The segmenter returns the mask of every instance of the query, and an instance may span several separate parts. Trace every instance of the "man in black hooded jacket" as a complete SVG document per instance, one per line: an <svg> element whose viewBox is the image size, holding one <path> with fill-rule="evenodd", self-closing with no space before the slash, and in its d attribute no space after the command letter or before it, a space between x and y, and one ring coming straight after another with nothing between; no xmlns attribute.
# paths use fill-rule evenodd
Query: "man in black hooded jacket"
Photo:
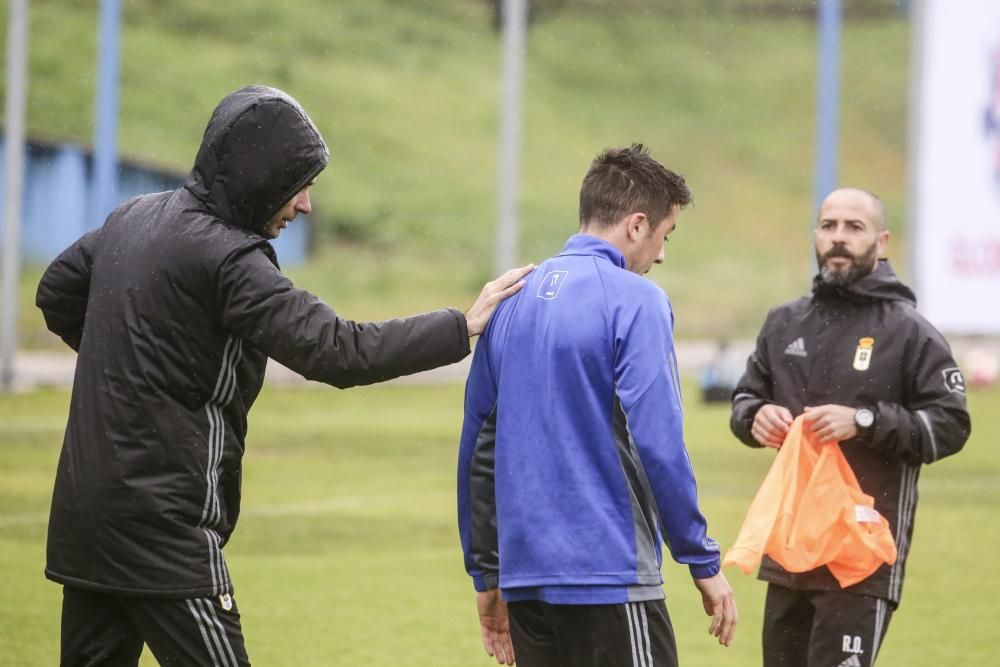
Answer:
<svg viewBox="0 0 1000 667"><path fill-rule="evenodd" d="M820 208L815 235L818 268L811 295L771 309L734 395L731 428L738 438L751 447L780 447L794 416L804 414L805 425L831 446L839 445L865 493L874 497L874 508L888 520L899 552L893 566L884 565L862 582L843 589L825 566L803 573L789 573L765 556L758 577L768 582L762 643L765 667L823 665L834 667L867 667L873 665L892 614L900 600L905 565L911 544L920 467L960 451L971 432L963 378L942 335L916 311L913 292L899 281L883 256L889 239L883 202L874 194L860 189L839 189L828 195Z"/></svg>
<svg viewBox="0 0 1000 667"><path fill-rule="evenodd" d="M241 467L248 412L261 387L268 356L311 379L343 388L373 383L455 362L469 354L469 337L481 333L496 303L518 290L528 267L510 271L487 285L467 314L451 309L377 323L358 323L340 318L318 298L295 287L280 273L271 239L299 213L310 213L309 188L330 157L316 126L294 99L275 89L251 85L227 95L213 111L187 183L177 190L137 197L116 208L102 227L83 236L48 267L39 284L36 301L49 328L78 353L69 418L57 471L49 523L46 576L63 585L62 665L136 665L145 642L161 664L232 666L249 664L223 551L239 516Z"/></svg>

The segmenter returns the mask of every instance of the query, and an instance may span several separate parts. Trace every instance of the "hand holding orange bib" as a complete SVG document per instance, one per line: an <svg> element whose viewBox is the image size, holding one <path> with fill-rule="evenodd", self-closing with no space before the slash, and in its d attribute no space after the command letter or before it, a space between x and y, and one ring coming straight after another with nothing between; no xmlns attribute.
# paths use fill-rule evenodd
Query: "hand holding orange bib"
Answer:
<svg viewBox="0 0 1000 667"><path fill-rule="evenodd" d="M737 564L748 575L765 553L790 572L805 572L825 564L842 587L853 585L868 577L884 563L894 564L897 551L887 520L875 510L873 498L863 493L851 468L838 445L820 445L803 426L803 419L800 415L794 421L761 487L751 505L735 543L725 555L723 565Z"/></svg>

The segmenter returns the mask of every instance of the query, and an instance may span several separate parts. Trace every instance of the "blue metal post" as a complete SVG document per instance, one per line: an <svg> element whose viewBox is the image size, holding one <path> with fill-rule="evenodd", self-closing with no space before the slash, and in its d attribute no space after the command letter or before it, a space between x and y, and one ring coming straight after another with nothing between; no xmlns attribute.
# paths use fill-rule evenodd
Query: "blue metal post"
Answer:
<svg viewBox="0 0 1000 667"><path fill-rule="evenodd" d="M121 11L120 0L102 0L100 12L99 50L99 64L95 118L94 157L94 175L90 227L95 228L103 224L105 218L116 205L117 177L117 142L120 42L120 25Z"/></svg>
<svg viewBox="0 0 1000 667"><path fill-rule="evenodd" d="M814 212L818 210L823 199L829 192L837 187L838 171L839 97L839 66L841 22L841 0L819 0L818 5L817 107L816 112L816 151Z"/></svg>

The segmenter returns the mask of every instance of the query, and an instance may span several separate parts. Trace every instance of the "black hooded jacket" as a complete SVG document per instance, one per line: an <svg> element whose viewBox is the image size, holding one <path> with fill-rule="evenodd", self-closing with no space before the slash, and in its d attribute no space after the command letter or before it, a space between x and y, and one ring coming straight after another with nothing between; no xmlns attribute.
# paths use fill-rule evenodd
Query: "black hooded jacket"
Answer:
<svg viewBox="0 0 1000 667"><path fill-rule="evenodd" d="M873 272L846 288L828 286L817 278L811 295L771 309L734 394L731 429L748 446L760 447L750 432L756 413L766 402L784 406L796 417L807 406L838 404L856 408L867 407L877 413L874 427L870 432L840 444L864 492L874 497L875 507L889 522L899 552L895 566L884 565L867 579L845 590L899 602L917 502L917 482L921 466L958 452L972 432L966 403L964 382L943 336L916 311L913 291L898 281L888 262L881 259ZM838 590L839 585L826 567L799 574L788 573L770 558L764 557L759 577L798 590Z"/></svg>
<svg viewBox="0 0 1000 667"><path fill-rule="evenodd" d="M178 190L133 198L114 211L101 228L85 235L50 264L39 284L36 300L49 328L78 353L69 418L56 477L49 523L46 575L67 585L118 594L186 598L221 595L233 591L222 552L239 516L241 467L249 410L262 385L268 356L309 378L343 388L372 383L458 361L470 352L465 317L452 309L378 323L358 323L342 319L316 297L295 287L280 273L272 245L257 231L326 166L329 153L313 123L294 100L276 89L254 86L227 95L213 113L188 181Z"/></svg>

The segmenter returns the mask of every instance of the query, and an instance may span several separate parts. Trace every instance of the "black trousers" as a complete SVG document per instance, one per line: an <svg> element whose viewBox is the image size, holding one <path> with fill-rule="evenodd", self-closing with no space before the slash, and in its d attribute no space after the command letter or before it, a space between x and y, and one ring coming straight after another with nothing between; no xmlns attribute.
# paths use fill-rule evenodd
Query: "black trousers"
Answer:
<svg viewBox="0 0 1000 667"><path fill-rule="evenodd" d="M762 635L763 643L764 667L873 667L894 610L893 603L879 598L838 591L795 591L773 583L768 585Z"/></svg>
<svg viewBox="0 0 1000 667"><path fill-rule="evenodd" d="M554 605L538 601L512 602L508 604L512 641L518 667L676 667L678 663L674 632L663 600L611 605Z"/></svg>
<svg viewBox="0 0 1000 667"><path fill-rule="evenodd" d="M207 667L242 667L250 665L243 639L239 614L232 597L192 599L167 599L131 598L100 594L64 586L61 635L61 667L136 667L145 643L160 665Z"/></svg>

